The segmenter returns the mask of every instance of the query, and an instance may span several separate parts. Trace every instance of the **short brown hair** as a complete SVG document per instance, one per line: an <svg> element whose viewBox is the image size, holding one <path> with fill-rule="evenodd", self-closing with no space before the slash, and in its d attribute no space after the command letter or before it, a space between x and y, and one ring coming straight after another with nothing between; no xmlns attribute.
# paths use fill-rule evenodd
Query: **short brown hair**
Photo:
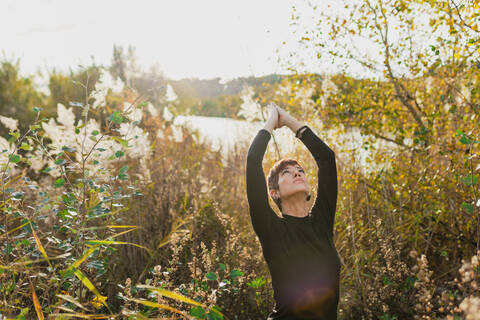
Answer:
<svg viewBox="0 0 480 320"><path fill-rule="evenodd" d="M270 190L279 190L278 179L279 181L279 173L286 167L290 165L297 165L301 167L302 167L299 162L295 159L291 158L286 158L280 160L276 162L270 170L267 178L269 191ZM282 211L281 203L281 199L276 199L272 197L272 199L281 211Z"/></svg>

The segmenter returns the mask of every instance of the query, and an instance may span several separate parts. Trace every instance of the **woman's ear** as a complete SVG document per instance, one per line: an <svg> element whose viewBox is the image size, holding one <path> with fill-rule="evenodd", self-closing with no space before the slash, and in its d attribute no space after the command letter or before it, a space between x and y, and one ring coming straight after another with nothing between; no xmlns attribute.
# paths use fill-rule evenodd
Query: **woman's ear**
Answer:
<svg viewBox="0 0 480 320"><path fill-rule="evenodd" d="M277 190L273 189L271 190L270 191L270 195L272 199L276 199L278 196Z"/></svg>

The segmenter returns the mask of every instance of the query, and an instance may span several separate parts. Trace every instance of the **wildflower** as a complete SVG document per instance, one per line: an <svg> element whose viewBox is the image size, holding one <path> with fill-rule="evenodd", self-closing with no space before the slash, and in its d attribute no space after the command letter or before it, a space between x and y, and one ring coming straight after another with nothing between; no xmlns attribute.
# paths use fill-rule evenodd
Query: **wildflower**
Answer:
<svg viewBox="0 0 480 320"><path fill-rule="evenodd" d="M163 117L166 121L170 121L172 120L174 116L173 115L165 105L163 113Z"/></svg>
<svg viewBox="0 0 480 320"><path fill-rule="evenodd" d="M106 99L107 93L108 95L109 90L114 93L121 93L124 87L123 82L120 80L113 78L109 72L102 70L99 79L96 84L94 90L91 95L95 100L92 106L93 109L105 105Z"/></svg>
<svg viewBox="0 0 480 320"><path fill-rule="evenodd" d="M159 275L161 274L161 269L162 269L161 265L157 265L153 268L154 274Z"/></svg>
<svg viewBox="0 0 480 320"><path fill-rule="evenodd" d="M70 129L74 126L75 120L75 116L73 112L72 108L68 109L63 104L59 103L57 105L57 121L65 127L65 128Z"/></svg>
<svg viewBox="0 0 480 320"><path fill-rule="evenodd" d="M258 120L262 119L261 108L257 102L253 100L254 90L250 87L246 87L241 94L241 98L243 102L237 115L239 116L243 116L247 121L251 121Z"/></svg>
<svg viewBox="0 0 480 320"><path fill-rule="evenodd" d="M154 106L153 105L152 103L148 102L146 108L149 113L154 117L157 117L159 112L158 113L158 109Z"/></svg>
<svg viewBox="0 0 480 320"><path fill-rule="evenodd" d="M180 142L183 141L183 132L182 128L176 125L173 125L171 126L172 132L173 137L176 142Z"/></svg>
<svg viewBox="0 0 480 320"><path fill-rule="evenodd" d="M466 316L465 319L470 320L480 320L480 298L471 296L466 298L462 301L460 305L460 309L464 312Z"/></svg>
<svg viewBox="0 0 480 320"><path fill-rule="evenodd" d="M143 113L141 109L139 108L134 108L127 113L127 118L131 120L131 121L135 121L140 122L142 119ZM130 103L126 102L124 104L124 110L125 110L130 107Z"/></svg>
<svg viewBox="0 0 480 320"><path fill-rule="evenodd" d="M174 91L171 85L169 84L167 85L166 94L166 101L171 102L177 100L178 97Z"/></svg>
<svg viewBox="0 0 480 320"><path fill-rule="evenodd" d="M3 116L0 115L0 121L3 125L9 129L14 131L15 130L18 128L18 120Z"/></svg>
<svg viewBox="0 0 480 320"><path fill-rule="evenodd" d="M37 155L27 154L32 157L29 158L29 159L31 163L31 167L34 171L35 173L39 173L40 169L42 169L46 162L46 160L43 156L42 152L37 151L36 154Z"/></svg>

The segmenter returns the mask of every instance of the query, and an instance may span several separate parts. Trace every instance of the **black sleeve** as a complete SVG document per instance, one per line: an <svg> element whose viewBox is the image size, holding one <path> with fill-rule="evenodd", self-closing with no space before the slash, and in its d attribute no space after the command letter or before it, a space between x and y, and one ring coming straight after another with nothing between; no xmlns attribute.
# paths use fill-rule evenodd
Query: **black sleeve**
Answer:
<svg viewBox="0 0 480 320"><path fill-rule="evenodd" d="M335 155L334 151L327 146L308 126L302 133L299 139L301 140L308 149L316 161L318 169L318 182L317 195L312 210L312 215L321 215L327 226L327 231L332 238L333 236L333 231L336 207L338 187Z"/></svg>
<svg viewBox="0 0 480 320"><path fill-rule="evenodd" d="M250 215L254 230L261 240L266 234L270 230L270 226L276 216L268 201L268 194L266 181L262 165L262 161L269 141L271 137L270 132L264 129L261 129L253 140L248 151L246 167L246 186Z"/></svg>

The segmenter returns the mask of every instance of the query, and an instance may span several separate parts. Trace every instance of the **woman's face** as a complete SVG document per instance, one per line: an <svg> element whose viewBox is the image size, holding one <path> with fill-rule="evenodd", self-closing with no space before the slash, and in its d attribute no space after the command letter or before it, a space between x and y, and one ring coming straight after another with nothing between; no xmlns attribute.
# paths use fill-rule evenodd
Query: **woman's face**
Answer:
<svg viewBox="0 0 480 320"><path fill-rule="evenodd" d="M305 196L309 194L309 190L310 188L306 179L305 173L303 169L298 165L294 164L295 165L289 165L281 170L279 174L278 182L280 194L281 199L287 198L298 192L305 193Z"/></svg>

